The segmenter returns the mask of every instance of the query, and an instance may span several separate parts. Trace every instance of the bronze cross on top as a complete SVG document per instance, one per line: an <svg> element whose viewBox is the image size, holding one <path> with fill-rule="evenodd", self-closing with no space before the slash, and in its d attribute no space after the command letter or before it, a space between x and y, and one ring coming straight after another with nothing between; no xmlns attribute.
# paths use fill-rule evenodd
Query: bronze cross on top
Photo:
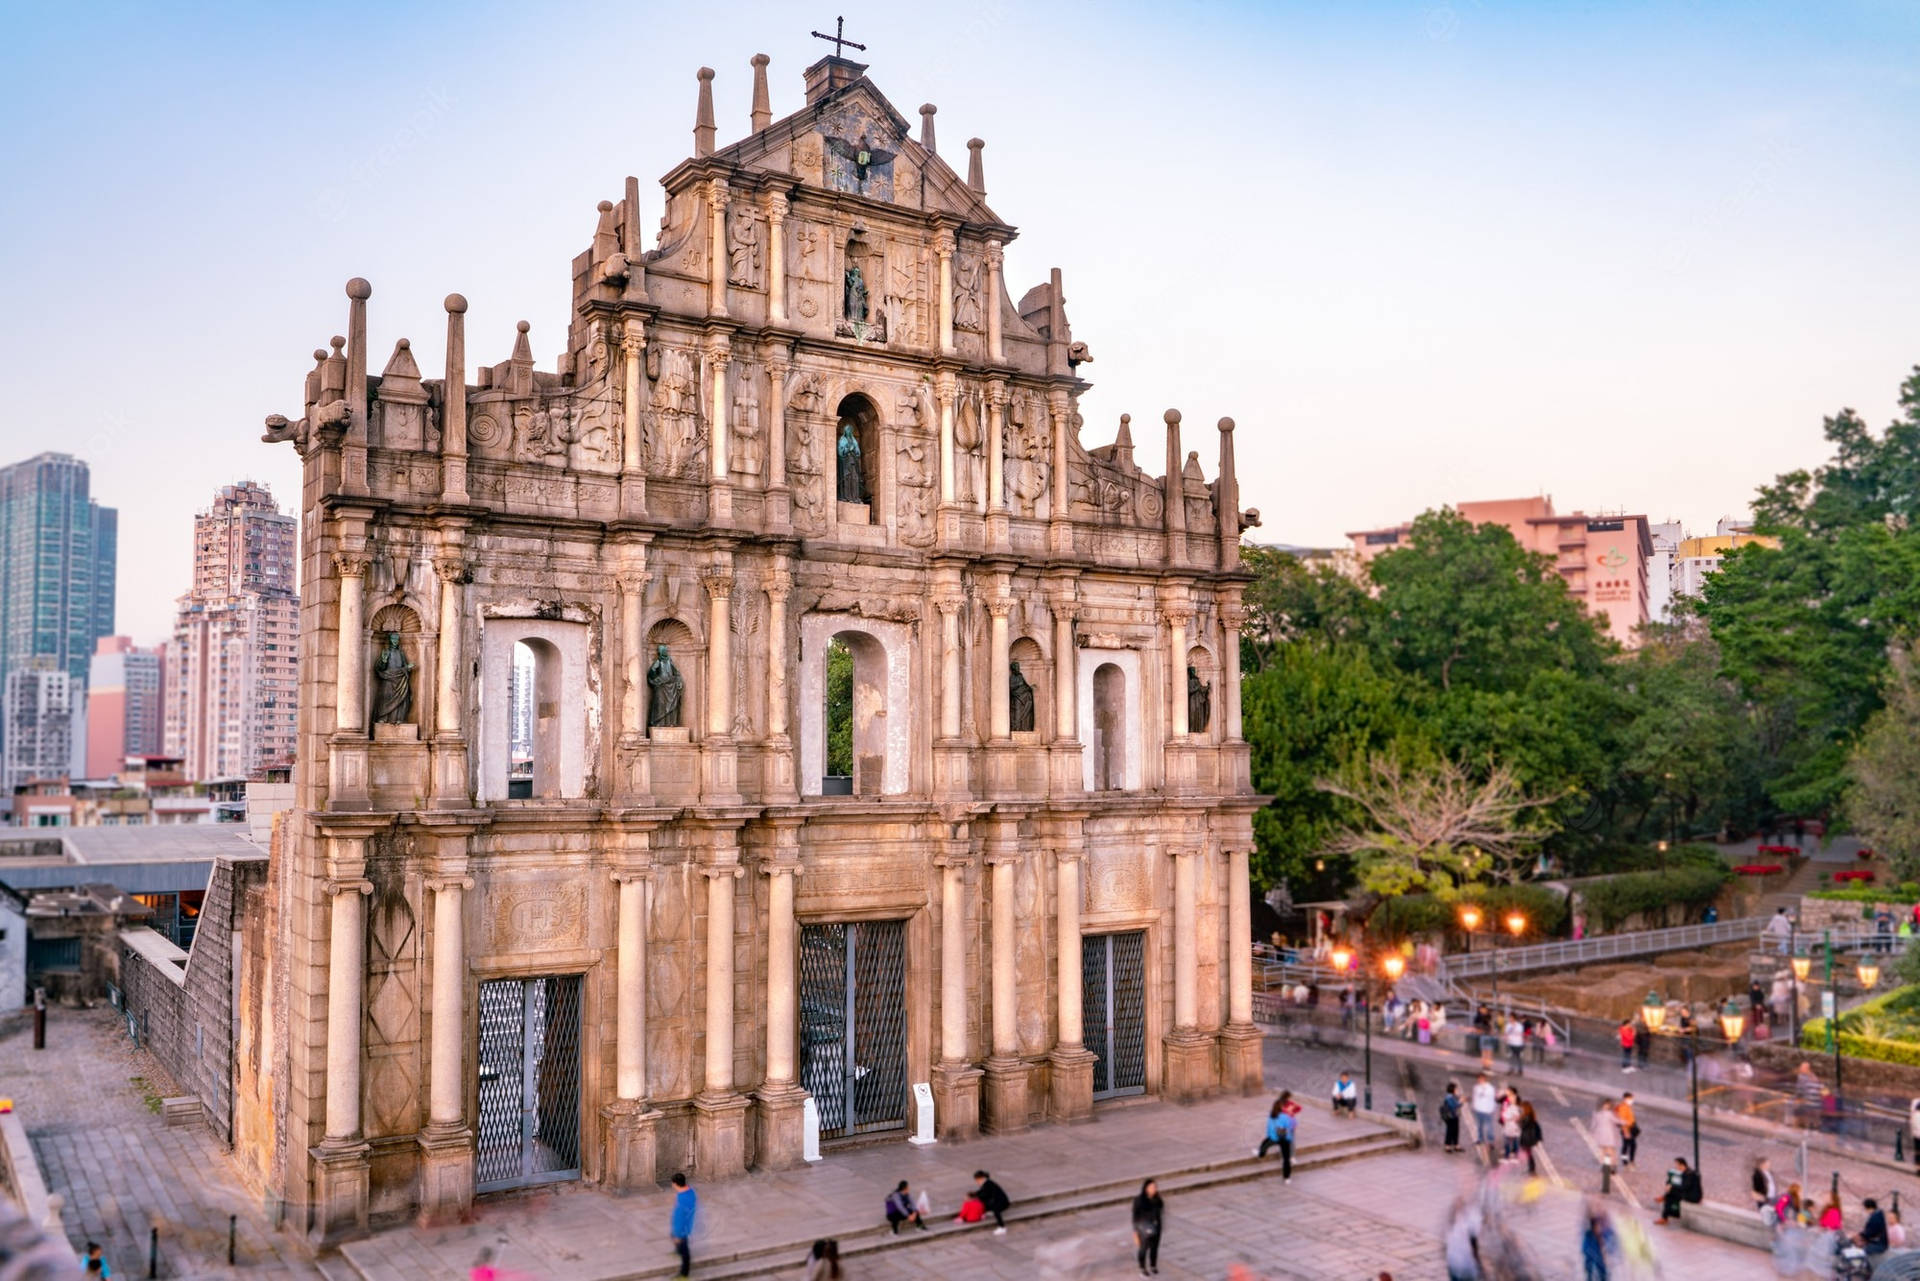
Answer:
<svg viewBox="0 0 1920 1281"><path fill-rule="evenodd" d="M830 36L818 31L811 32L811 36L835 43L835 57L840 57L842 53L841 45L849 46L864 52L866 45L844 39L844 17L836 17L836 33Z"/></svg>

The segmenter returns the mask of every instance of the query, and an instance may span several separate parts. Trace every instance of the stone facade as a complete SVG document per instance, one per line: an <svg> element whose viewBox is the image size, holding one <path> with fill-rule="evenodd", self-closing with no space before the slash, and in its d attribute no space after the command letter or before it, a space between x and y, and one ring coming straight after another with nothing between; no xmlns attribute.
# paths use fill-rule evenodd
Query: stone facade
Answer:
<svg viewBox="0 0 1920 1281"><path fill-rule="evenodd" d="M573 319L554 370L537 370L525 322L507 359L467 377L463 298L447 298L446 378L424 380L405 339L379 375L367 365L367 281L350 280L347 334L315 353L300 418L270 417L267 440L292 442L304 460L298 793L275 876L282 1141L275 1185L319 1240L355 1233L383 1215L461 1216L476 1194L484 982L578 976L579 1177L619 1190L689 1167L707 1179L801 1160L808 1042L799 1005L807 938L848 922L897 930L905 1083L930 1082L943 1138L1093 1117L1096 1054L1083 1043L1082 938L1140 931L1144 1089L1181 1099L1257 1086L1261 1064L1251 1014L1247 860L1254 807L1238 708L1239 534L1229 419L1219 423L1220 471L1209 483L1168 411L1164 476L1137 467L1127 419L1111 445L1081 445L1084 345L1073 340L1058 271L1015 301L1002 279L1002 248L1016 233L987 206L978 139L964 180L935 151L930 106L918 140L856 64L830 56L806 71L806 106L776 123L757 57L752 134L720 150L703 68L693 156L667 174L660 234L643 243L639 181L600 206L590 245L572 263ZM511 760L509 708L517 646L532 656L533 760ZM851 658L850 711L828 712L828 652L837 639ZM834 770L827 747L830 714L849 716L850 769Z"/></svg>

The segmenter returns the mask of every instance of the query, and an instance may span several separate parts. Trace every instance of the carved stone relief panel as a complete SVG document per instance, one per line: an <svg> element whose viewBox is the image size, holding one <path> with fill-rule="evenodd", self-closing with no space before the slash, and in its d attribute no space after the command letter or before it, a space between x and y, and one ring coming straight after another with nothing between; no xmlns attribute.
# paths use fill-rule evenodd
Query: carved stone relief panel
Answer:
<svg viewBox="0 0 1920 1281"><path fill-rule="evenodd" d="M484 881L482 934L485 953L497 955L518 954L577 948L587 945L587 897L585 887L551 878L505 878L497 873Z"/></svg>

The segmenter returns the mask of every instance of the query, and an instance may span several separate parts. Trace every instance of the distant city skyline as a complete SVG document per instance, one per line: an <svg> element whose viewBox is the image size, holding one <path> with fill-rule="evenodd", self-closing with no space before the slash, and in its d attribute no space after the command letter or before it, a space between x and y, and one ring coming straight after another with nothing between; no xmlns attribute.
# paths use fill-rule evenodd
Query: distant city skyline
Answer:
<svg viewBox="0 0 1920 1281"><path fill-rule="evenodd" d="M1712 527L1779 471L1822 462L1821 417L1851 405L1879 429L1920 349L1920 170L1920 10L1867 3L1560 7L1459 3L1223 6L1047 10L977 5L966 29L899 7L852 6L845 19L875 82L901 103L935 102L943 154L983 137L988 202L1022 230L1006 254L1014 294L1061 266L1078 337L1092 348L1083 442L1105 444L1124 411L1144 442L1165 407L1179 406L1196 440L1223 414L1236 417L1242 499L1264 515L1263 539L1325 546L1457 496L1552 493L1559 503ZM0 50L0 106L13 123L0 208L0 274L10 285L0 344L29 370L0 427L0 464L56 448L90 462L96 495L123 510L118 630L145 646L163 639L192 568L190 517L201 495L244 475L297 509L294 454L257 444L264 415L298 409L304 353L341 328L345 278L374 282L373 352L411 336L425 377L439 377L440 299L468 294L470 362L503 360L524 318L541 368L552 369L567 319L563 264L589 243L596 204L637 174L644 194L691 150L697 67L712 66L721 143L747 133L750 55L769 53L775 116L795 110L821 18L767 3L706 10L613 4L375 6L348 2L327 11L46 8L14 15ZM676 72L624 79L610 115L587 127L577 109L583 51L645 47ZM293 55L324 32L360 47L353 61ZM959 52L1013 47L1074 49L1044 63ZM100 331L100 291L113 291L111 351L77 336ZM1130 175L1118 206L1089 175Z"/></svg>

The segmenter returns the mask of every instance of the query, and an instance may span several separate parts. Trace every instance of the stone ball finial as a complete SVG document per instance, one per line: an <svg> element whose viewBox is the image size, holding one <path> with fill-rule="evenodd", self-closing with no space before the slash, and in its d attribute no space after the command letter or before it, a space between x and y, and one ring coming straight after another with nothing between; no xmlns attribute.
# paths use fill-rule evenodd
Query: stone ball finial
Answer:
<svg viewBox="0 0 1920 1281"><path fill-rule="evenodd" d="M1230 433L1234 430L1235 424L1233 418L1223 416L1218 421L1218 429L1223 433Z"/></svg>
<svg viewBox="0 0 1920 1281"><path fill-rule="evenodd" d="M1163 419L1168 426L1178 426L1182 419L1181 412L1177 409L1170 408L1164 412Z"/></svg>
<svg viewBox="0 0 1920 1281"><path fill-rule="evenodd" d="M404 337L397 339L396 346L396 350L410 350L410 340Z"/></svg>
<svg viewBox="0 0 1920 1281"><path fill-rule="evenodd" d="M937 112L937 108L934 104L926 103L919 106L919 114L923 117L934 116Z"/></svg>
<svg viewBox="0 0 1920 1281"><path fill-rule="evenodd" d="M369 298L371 294L371 285L365 278L356 277L351 279L346 283L345 290L349 298L358 301L363 301Z"/></svg>
<svg viewBox="0 0 1920 1281"><path fill-rule="evenodd" d="M522 320L517 323L516 329L519 333L524 334L530 332L530 321Z"/></svg>
<svg viewBox="0 0 1920 1281"><path fill-rule="evenodd" d="M1120 422L1124 425L1128 425L1131 421L1131 417L1129 413L1122 413L1120 416Z"/></svg>
<svg viewBox="0 0 1920 1281"><path fill-rule="evenodd" d="M330 346L335 353L341 352L346 344L346 340L344 336L336 335L329 339Z"/></svg>
<svg viewBox="0 0 1920 1281"><path fill-rule="evenodd" d="M451 314L464 314L468 308L468 303L462 294L453 293L448 295L444 301L444 309Z"/></svg>
<svg viewBox="0 0 1920 1281"><path fill-rule="evenodd" d="M607 213L613 210L613 202L602 199L596 206L598 212L603 213Z"/></svg>
<svg viewBox="0 0 1920 1281"><path fill-rule="evenodd" d="M750 65L759 68L764 67L770 64L770 56L764 53L756 53L750 59Z"/></svg>
<svg viewBox="0 0 1920 1281"><path fill-rule="evenodd" d="M706 67L700 67L697 72L697 77L700 81L709 82L713 80L715 76L715 72L712 68Z"/></svg>
<svg viewBox="0 0 1920 1281"><path fill-rule="evenodd" d="M324 361L327 357L328 353L325 349L314 349L313 356L316 362Z"/></svg>
<svg viewBox="0 0 1920 1281"><path fill-rule="evenodd" d="M983 139L977 137L969 139L967 145L971 151L977 152L983 149L986 144Z"/></svg>

